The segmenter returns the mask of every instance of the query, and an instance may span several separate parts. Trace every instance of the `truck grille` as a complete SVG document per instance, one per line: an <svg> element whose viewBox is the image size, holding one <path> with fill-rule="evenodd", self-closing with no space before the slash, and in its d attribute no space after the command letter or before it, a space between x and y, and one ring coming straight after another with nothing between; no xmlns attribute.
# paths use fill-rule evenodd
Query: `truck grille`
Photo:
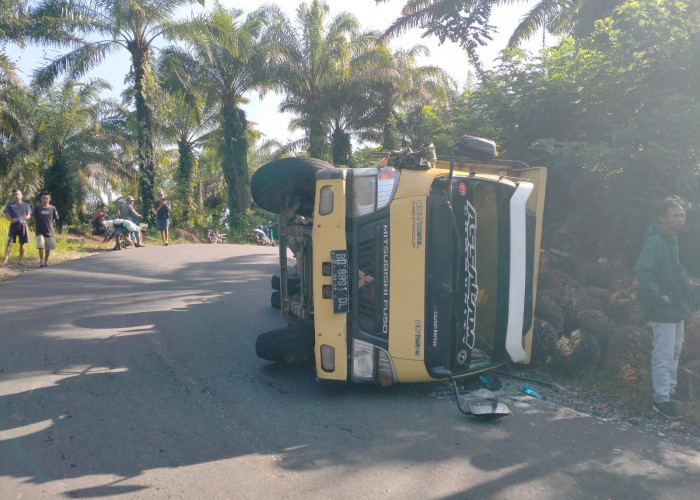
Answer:
<svg viewBox="0 0 700 500"><path fill-rule="evenodd" d="M373 234L371 238L365 239L360 241L357 261L358 285L357 316L358 324L361 329L373 333L376 328L376 302L375 298L376 282L376 239Z"/></svg>
<svg viewBox="0 0 700 500"><path fill-rule="evenodd" d="M370 334L388 338L389 282L389 226L388 220L378 222L374 221L362 227L359 232L353 268L356 280L354 284L356 288L355 299L355 318L358 328Z"/></svg>

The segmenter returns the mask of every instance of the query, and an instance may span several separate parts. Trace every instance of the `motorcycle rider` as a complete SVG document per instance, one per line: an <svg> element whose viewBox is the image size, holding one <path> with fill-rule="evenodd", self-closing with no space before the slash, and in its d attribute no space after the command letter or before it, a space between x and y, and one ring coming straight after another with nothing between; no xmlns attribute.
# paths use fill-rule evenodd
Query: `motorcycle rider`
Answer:
<svg viewBox="0 0 700 500"><path fill-rule="evenodd" d="M272 235L272 229L269 221L268 225L264 225L260 224L256 225L253 231L257 245L274 245L274 241Z"/></svg>
<svg viewBox="0 0 700 500"><path fill-rule="evenodd" d="M133 196L127 196L126 203L120 205L119 210L119 218L126 220L130 220L137 224L138 224L138 220L142 218L141 214L138 213L133 206L134 200ZM136 242L135 247L142 247L146 246L142 243L142 238L141 231L135 231ZM120 249L119 239L117 237L117 244L114 249Z"/></svg>

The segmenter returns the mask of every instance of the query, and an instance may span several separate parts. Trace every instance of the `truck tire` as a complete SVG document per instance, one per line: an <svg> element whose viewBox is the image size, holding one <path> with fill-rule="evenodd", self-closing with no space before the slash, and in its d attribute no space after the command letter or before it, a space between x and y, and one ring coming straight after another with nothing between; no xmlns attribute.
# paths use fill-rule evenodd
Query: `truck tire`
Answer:
<svg viewBox="0 0 700 500"><path fill-rule="evenodd" d="M257 356L268 361L281 362L295 362L313 359L314 355L314 335L311 329L299 326L290 326L266 332L259 335L256 340L256 352Z"/></svg>
<svg viewBox="0 0 700 500"><path fill-rule="evenodd" d="M458 140L457 154L479 161L489 161L495 159L496 149L495 142L489 139L465 135Z"/></svg>
<svg viewBox="0 0 700 500"><path fill-rule="evenodd" d="M274 290L271 295L271 307L275 308L276 309L281 309L281 294L279 290Z"/></svg>
<svg viewBox="0 0 700 500"><path fill-rule="evenodd" d="M287 276L287 283L288 291L292 292L297 291L300 285L300 278L296 276ZM281 290L281 277L278 275L273 275L271 279L271 288L274 290Z"/></svg>
<svg viewBox="0 0 700 500"><path fill-rule="evenodd" d="M315 180L317 171L333 167L334 166L322 160L311 158L295 158L278 159L268 163L259 168L253 175L251 181L251 194L256 204L261 208L270 212L278 214L288 205L298 204L295 213L308 217L313 214L315 194Z"/></svg>

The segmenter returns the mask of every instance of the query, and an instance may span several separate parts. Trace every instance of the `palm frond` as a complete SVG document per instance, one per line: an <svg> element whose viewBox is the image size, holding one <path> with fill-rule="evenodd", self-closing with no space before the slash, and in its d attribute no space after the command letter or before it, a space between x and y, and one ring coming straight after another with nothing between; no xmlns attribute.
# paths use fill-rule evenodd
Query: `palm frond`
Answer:
<svg viewBox="0 0 700 500"><path fill-rule="evenodd" d="M516 47L526 40L533 36L538 29L549 25L562 15L562 12L567 12L577 0L540 0L524 17L515 29L508 42L508 47Z"/></svg>
<svg viewBox="0 0 700 500"><path fill-rule="evenodd" d="M33 83L40 88L45 88L51 85L58 76L64 73L71 79L76 80L83 76L96 64L101 61L116 48L111 41L104 41L84 45L68 53L57 58L44 67L37 70L33 76Z"/></svg>

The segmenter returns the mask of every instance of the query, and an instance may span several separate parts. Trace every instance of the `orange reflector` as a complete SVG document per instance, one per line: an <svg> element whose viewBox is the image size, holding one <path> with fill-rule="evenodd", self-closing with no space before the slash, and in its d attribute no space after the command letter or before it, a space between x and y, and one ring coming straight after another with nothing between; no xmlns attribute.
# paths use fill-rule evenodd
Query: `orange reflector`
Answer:
<svg viewBox="0 0 700 500"><path fill-rule="evenodd" d="M379 180L383 180L394 179L396 176L396 170L392 167L385 167L379 170L378 177Z"/></svg>
<svg viewBox="0 0 700 500"><path fill-rule="evenodd" d="M377 379L380 385L385 386L391 386L394 382L394 376L391 361L387 352L382 349L379 349L377 372Z"/></svg>

